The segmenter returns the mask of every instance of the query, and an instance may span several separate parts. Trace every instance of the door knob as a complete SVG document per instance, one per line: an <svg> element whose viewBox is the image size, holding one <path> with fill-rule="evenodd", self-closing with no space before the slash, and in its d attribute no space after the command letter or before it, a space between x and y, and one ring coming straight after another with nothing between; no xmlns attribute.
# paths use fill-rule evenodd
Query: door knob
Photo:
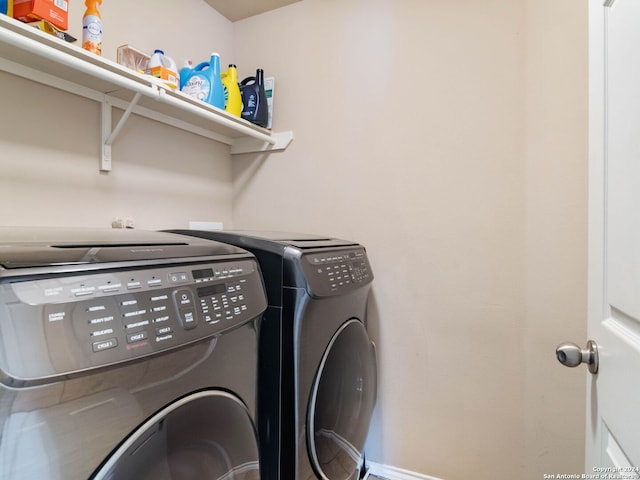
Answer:
<svg viewBox="0 0 640 480"><path fill-rule="evenodd" d="M556 355L559 362L568 367L575 367L583 363L587 364L590 373L595 374L598 372L598 367L599 363L598 358L598 348L596 342L590 339L587 343L586 349L582 349L576 344L568 342L561 343L556 349Z"/></svg>

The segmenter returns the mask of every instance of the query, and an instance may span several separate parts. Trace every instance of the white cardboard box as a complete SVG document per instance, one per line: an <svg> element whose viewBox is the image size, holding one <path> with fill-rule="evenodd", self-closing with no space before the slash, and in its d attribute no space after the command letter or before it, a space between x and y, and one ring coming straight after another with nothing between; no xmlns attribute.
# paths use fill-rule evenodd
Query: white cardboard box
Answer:
<svg viewBox="0 0 640 480"><path fill-rule="evenodd" d="M268 117L267 128L270 129L272 128L273 103L274 93L275 77L267 77L264 79L265 85L265 91L267 100L268 110Z"/></svg>

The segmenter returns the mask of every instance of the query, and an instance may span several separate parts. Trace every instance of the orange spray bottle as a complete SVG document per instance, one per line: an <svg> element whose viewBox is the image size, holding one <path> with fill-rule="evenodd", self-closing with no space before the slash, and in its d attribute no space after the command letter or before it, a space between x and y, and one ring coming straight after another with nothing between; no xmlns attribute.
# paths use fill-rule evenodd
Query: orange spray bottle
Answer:
<svg viewBox="0 0 640 480"><path fill-rule="evenodd" d="M85 0L85 4L87 8L84 14L83 19L82 46L84 49L99 55L102 53L102 21L98 6L102 4L102 0Z"/></svg>

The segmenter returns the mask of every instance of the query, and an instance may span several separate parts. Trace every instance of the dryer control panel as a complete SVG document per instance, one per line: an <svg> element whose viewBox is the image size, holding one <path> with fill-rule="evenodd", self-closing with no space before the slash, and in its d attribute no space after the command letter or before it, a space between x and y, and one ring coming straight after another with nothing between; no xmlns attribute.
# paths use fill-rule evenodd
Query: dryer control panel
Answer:
<svg viewBox="0 0 640 480"><path fill-rule="evenodd" d="M223 333L260 316L267 306L262 280L255 259L245 258L230 261L179 265L169 267L90 272L68 276L51 276L0 285L0 365L4 384L72 374L88 369L110 365L168 350Z"/></svg>
<svg viewBox="0 0 640 480"><path fill-rule="evenodd" d="M310 294L317 296L327 296L346 293L351 290L359 288L373 281L373 274L364 248L357 249L333 250L320 252L308 253L303 256L302 266L309 286Z"/></svg>

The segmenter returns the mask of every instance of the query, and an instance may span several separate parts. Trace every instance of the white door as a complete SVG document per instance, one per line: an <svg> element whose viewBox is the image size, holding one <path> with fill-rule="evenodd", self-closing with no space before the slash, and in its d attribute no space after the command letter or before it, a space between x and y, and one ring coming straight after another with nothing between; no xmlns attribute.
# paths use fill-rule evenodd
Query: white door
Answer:
<svg viewBox="0 0 640 480"><path fill-rule="evenodd" d="M587 409L586 473L594 478L637 479L640 465L640 0L589 0L590 125L589 244L589 337L597 343L599 352L599 371L588 378Z"/></svg>

